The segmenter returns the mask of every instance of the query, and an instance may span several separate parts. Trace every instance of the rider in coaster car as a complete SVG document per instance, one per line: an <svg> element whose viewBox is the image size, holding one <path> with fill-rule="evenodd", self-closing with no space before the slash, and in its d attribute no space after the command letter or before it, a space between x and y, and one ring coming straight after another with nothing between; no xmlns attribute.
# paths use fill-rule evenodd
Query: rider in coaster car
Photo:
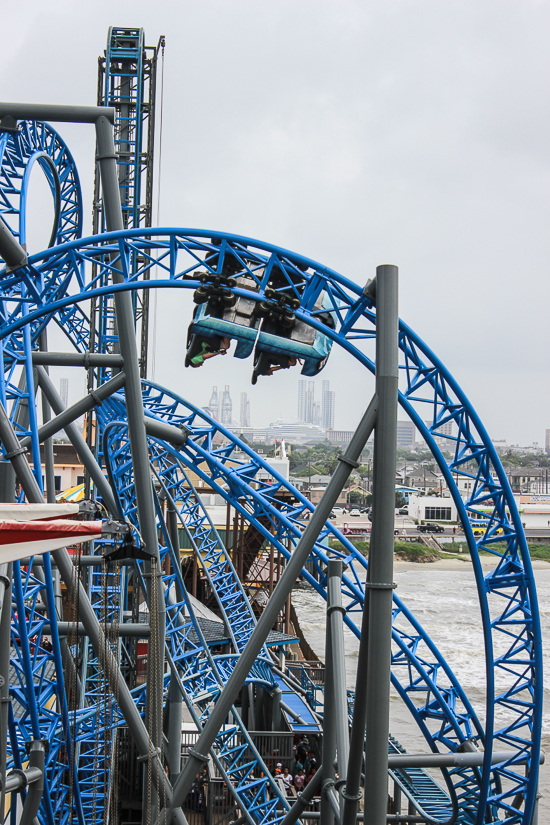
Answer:
<svg viewBox="0 0 550 825"><path fill-rule="evenodd" d="M296 365L298 359L294 356L280 355L275 356L268 353L263 352L256 356L253 372L251 384L256 385L258 376L262 375L271 376L277 371L283 369L287 369Z"/></svg>
<svg viewBox="0 0 550 825"><path fill-rule="evenodd" d="M219 354L225 355L230 347L230 339L227 337L206 337L194 334L191 337L189 342L185 360L185 367L189 366L195 368L202 366L205 360L212 358Z"/></svg>

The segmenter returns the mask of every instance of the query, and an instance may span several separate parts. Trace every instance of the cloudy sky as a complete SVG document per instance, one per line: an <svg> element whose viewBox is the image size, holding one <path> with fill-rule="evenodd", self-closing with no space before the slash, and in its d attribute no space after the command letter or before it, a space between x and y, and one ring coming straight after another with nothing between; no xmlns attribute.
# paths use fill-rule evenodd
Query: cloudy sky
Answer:
<svg viewBox="0 0 550 825"><path fill-rule="evenodd" d="M282 245L316 259L363 285L381 262L400 266L400 314L429 343L467 392L493 437L519 443L543 442L545 428L550 428L549 353L549 68L550 2L494 0L337 0L227 0L82 3L50 0L47 4L29 1L3 9L0 73L3 100L95 104L98 56L105 48L108 26L143 26L150 46L165 34L163 127L159 225L201 227L237 232ZM182 370L189 303L162 295L158 302L155 377L200 405L207 403L213 385L230 384L235 408L241 391L249 392L253 425L296 418L298 372L289 371L250 387L251 362L219 357L199 370ZM372 380L343 354L334 352L323 375L337 392L336 427L353 428L372 391ZM63 125L59 128L77 158L90 219L94 144L92 127ZM43 245L39 224L30 244L34 252ZM70 390L75 399L83 388L75 379Z"/></svg>

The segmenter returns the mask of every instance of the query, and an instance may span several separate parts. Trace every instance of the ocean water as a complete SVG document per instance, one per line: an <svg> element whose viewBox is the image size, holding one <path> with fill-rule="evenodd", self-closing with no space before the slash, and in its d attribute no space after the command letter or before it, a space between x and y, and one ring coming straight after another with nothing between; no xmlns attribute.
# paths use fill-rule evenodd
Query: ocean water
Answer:
<svg viewBox="0 0 550 825"><path fill-rule="evenodd" d="M435 569L422 564L414 568L397 565L394 578L398 586L397 593L436 644L458 679L482 724L485 716L485 658L478 597L472 570L468 567L458 571ZM547 569L537 569L535 573L543 638L545 699L543 721L542 746L547 755L547 764L541 767L539 789L540 795L539 822L550 822L550 565ZM294 590L292 598L301 627L313 650L324 661L325 627L325 602L316 592L309 590ZM426 752L428 748L414 721L397 695L392 692L390 715L391 732L409 751ZM346 666L348 687L354 690L358 650L358 641L350 629L345 628ZM497 655L509 641L497 640L496 651ZM506 680L501 678L496 687L505 687ZM497 726L506 718L502 714L496 721ZM498 606L491 603L491 613ZM357 613L356 624L361 621Z"/></svg>

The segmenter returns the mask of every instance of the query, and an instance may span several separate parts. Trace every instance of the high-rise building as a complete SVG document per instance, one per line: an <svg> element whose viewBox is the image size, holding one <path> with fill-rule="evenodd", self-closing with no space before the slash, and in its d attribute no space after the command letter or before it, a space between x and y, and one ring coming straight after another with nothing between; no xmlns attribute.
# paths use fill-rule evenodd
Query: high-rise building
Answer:
<svg viewBox="0 0 550 825"><path fill-rule="evenodd" d="M250 427L250 403L247 398L247 393L242 392L240 396L240 427Z"/></svg>
<svg viewBox="0 0 550 825"><path fill-rule="evenodd" d="M313 381L309 381L308 384L306 396L306 416L305 423L313 424L314 414L314 407L315 403L314 392L315 386Z"/></svg>
<svg viewBox="0 0 550 825"><path fill-rule="evenodd" d="M300 423L306 423L306 405L307 387L307 383L304 379L300 379L298 383L298 419Z"/></svg>
<svg viewBox="0 0 550 825"><path fill-rule="evenodd" d="M321 420L321 426L325 429L334 429L334 423L335 393L330 390L330 383L327 379L322 382L322 397Z"/></svg>
<svg viewBox="0 0 550 825"><path fill-rule="evenodd" d="M65 408L68 406L68 378L60 378L60 395L62 403Z"/></svg>
<svg viewBox="0 0 550 825"><path fill-rule="evenodd" d="M314 424L315 410L314 383L315 382L311 381L300 380L298 387L298 416L300 423Z"/></svg>
<svg viewBox="0 0 550 825"><path fill-rule="evenodd" d="M550 455L550 429L546 429L545 434L545 452Z"/></svg>
<svg viewBox="0 0 550 825"><path fill-rule="evenodd" d="M221 423L225 425L232 425L232 402L230 394L229 385L225 385L223 394L222 395L220 417Z"/></svg>
<svg viewBox="0 0 550 825"><path fill-rule="evenodd" d="M214 386L213 389L209 404L209 408L212 415L216 420L220 421L220 415L219 398L217 388L217 386Z"/></svg>
<svg viewBox="0 0 550 825"><path fill-rule="evenodd" d="M409 420L404 421L398 420L397 423L397 440L396 438L397 447L403 449L413 449L415 445L415 434L416 432L414 423Z"/></svg>

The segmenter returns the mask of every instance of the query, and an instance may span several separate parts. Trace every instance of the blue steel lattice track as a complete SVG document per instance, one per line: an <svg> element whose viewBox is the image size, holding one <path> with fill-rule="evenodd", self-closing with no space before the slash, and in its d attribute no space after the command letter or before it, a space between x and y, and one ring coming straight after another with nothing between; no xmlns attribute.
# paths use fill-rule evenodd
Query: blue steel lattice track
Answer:
<svg viewBox="0 0 550 825"><path fill-rule="evenodd" d="M503 470L486 432L463 392L433 353L405 324L400 324L401 403L429 445L447 481L466 531L479 593L487 660L487 700L485 729L480 726L462 690L426 635L401 603L395 601L394 666L392 678L430 745L453 749L472 733L483 741L488 757L494 745L516 752L517 759L539 753L542 695L540 630L532 570L519 517ZM60 201L60 214L67 214L67 235L55 233L54 248L31 257L28 265L13 273L0 272L0 335L3 357L2 401L14 400L13 416L24 391L16 384L17 364L29 366L31 346L43 324L56 319L79 352L88 348L90 327L80 305L92 297L111 295L115 289L198 288L200 272L208 272L205 255L215 253L219 268L227 255L256 283L257 292L235 288L234 292L256 301L265 299L265 288L275 266L283 278L278 290L299 300L296 315L340 345L372 372L376 367L367 349L374 336L377 312L357 284L303 256L245 237L187 229L132 230L79 240L78 205L65 208L79 185L76 177ZM179 458L165 445L151 444L152 462L175 490L185 482L181 463L197 471L200 459L208 466L208 480L238 508L243 508L237 499L244 496L247 517L260 528L260 515L269 517L276 540L298 537L304 502L292 512L276 511L270 490L254 489L253 482L261 461L248 450L249 461L236 469L229 466L234 440L222 449L212 446L216 424L198 419L196 410L164 390L149 385L145 394L147 413L175 424L182 420L197 427ZM27 608L33 602L29 584L40 590L40 583L20 581L17 597L25 607L25 622L20 609L14 632L22 716L11 723L13 764L21 759L19 746L28 736L26 724L42 731L48 720L50 734L64 724L51 710L52 678L43 678L49 661L54 672L53 657L41 647L36 614ZM483 822L486 810L499 821L528 823L536 789L537 759L535 755L527 777L515 764L490 769L488 761L481 775L456 774L453 778L461 800L463 822ZM49 756L48 792L42 814L51 823L54 809L61 813L68 789L54 778L62 775L62 765ZM8 198L20 186L36 146L26 155L20 151L19 170L3 189L4 212L18 216L18 204ZM361 609L361 585L354 566L363 564L343 538L352 566L346 583L349 611ZM189 681L203 684L215 671L218 684L232 663L208 664ZM479 548L495 553L499 564L484 578L478 555ZM334 329L326 326L315 303L324 289L334 321ZM30 414L29 426L17 422L19 434L31 433L36 468L36 415ZM19 157L3 136L2 182L7 180L7 158ZM472 490L469 500L462 503L455 478L468 477ZM476 540L468 520L483 516L485 533ZM447 461L434 438L446 438L452 458ZM121 271L127 283L112 287L113 266ZM24 127L40 136L54 132L42 124ZM458 435L445 437L441 431L449 420L454 422ZM105 407L119 406L116 417L125 416L122 396ZM322 572L323 551L317 549L314 561ZM41 685L38 696L28 687L31 679ZM419 709L410 698L414 693L424 696ZM256 799L256 811L267 805L267 794L261 793L261 805ZM154 266L162 277L154 281L147 279ZM96 276L90 279L90 263L97 263ZM25 394L31 412L35 398ZM504 531L506 550L494 546L501 544ZM424 424L428 410L432 425ZM125 510L132 512L131 496ZM44 159L46 174L52 165ZM41 136L36 145L48 143ZM55 786L55 805L50 798Z"/></svg>

